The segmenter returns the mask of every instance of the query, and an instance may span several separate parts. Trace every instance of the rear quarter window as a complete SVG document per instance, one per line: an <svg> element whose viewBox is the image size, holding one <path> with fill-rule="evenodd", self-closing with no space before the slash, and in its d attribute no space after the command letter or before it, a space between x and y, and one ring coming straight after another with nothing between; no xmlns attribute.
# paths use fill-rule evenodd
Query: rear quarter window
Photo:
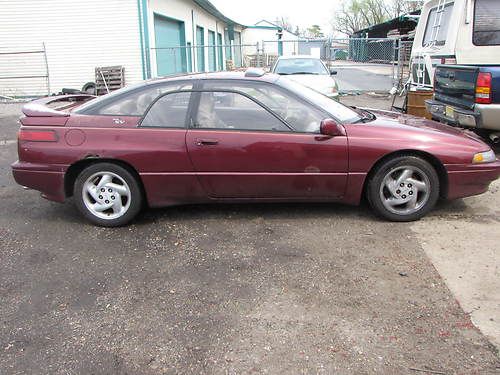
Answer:
<svg viewBox="0 0 500 375"><path fill-rule="evenodd" d="M172 83L168 84L159 84L139 86L131 90L124 89L123 93L120 93L119 90L105 96L99 98L89 103L88 107L84 108L76 113L96 115L134 116L142 117L150 105L156 98L168 92L183 90L189 90L193 87L191 83Z"/></svg>

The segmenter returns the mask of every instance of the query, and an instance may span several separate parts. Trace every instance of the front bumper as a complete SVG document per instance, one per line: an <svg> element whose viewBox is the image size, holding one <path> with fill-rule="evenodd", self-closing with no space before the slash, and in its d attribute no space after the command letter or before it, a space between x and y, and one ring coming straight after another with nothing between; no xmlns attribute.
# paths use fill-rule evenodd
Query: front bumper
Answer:
<svg viewBox="0 0 500 375"><path fill-rule="evenodd" d="M64 180L65 172L64 168L59 166L52 166L43 164L25 163L17 161L12 166L12 170L13 176L16 182L21 185L41 192L42 196L47 199L58 202L65 202L65 197Z"/></svg>
<svg viewBox="0 0 500 375"><path fill-rule="evenodd" d="M448 188L447 199L456 199L481 194L487 191L491 183L500 177L500 161L496 161L491 163L459 165L444 165L448 173Z"/></svg>

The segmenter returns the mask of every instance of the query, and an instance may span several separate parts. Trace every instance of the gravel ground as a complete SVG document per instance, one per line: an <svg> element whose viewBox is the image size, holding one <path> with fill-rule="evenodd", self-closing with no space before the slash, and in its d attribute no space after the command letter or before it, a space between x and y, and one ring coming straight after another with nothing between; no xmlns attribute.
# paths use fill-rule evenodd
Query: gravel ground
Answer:
<svg viewBox="0 0 500 375"><path fill-rule="evenodd" d="M0 369L1 374L164 374L177 373L238 374L242 373L367 374L424 374L411 369L432 370L448 374L498 374L500 364L495 348L473 325L425 254L420 235L412 231L412 225L383 222L373 217L368 209L329 204L292 204L187 206L146 211L132 226L115 229L96 228L86 223L76 212L72 202L61 204L45 201L34 191L24 191L12 180L9 164L16 159L16 144L3 141L15 139L17 109L0 107ZM433 225L436 221L431 217L419 223ZM454 210L446 205L440 208L440 214Z"/></svg>

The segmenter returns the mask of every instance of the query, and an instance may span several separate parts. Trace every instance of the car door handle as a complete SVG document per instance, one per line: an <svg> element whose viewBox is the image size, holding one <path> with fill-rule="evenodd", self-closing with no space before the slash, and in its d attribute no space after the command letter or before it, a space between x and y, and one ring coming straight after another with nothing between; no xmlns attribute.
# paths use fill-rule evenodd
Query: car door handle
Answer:
<svg viewBox="0 0 500 375"><path fill-rule="evenodd" d="M214 139L196 139L195 144L199 146L210 145L216 145L218 144L218 140Z"/></svg>

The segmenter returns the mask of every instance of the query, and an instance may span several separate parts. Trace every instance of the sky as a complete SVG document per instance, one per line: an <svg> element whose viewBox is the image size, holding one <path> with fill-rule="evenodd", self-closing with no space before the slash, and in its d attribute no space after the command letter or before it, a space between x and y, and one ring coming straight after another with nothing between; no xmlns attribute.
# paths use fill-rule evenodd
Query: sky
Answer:
<svg viewBox="0 0 500 375"><path fill-rule="evenodd" d="M314 24L320 25L323 32L326 36L331 33L331 27L330 22L333 17L335 6L339 1L313 0L300 1L296 0L226 0L210 0L213 5L226 16L235 21L247 25L252 25L263 19L273 22L278 17L286 17L294 26L298 26L302 30Z"/></svg>

